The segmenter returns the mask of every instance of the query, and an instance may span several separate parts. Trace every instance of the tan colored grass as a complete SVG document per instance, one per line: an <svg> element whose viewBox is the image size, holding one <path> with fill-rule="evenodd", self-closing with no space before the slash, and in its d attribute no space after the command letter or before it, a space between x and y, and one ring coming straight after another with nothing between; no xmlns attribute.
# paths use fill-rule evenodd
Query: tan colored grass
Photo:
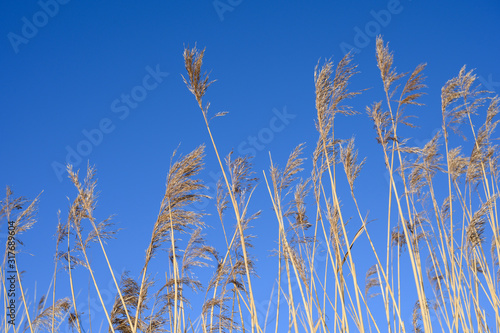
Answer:
<svg viewBox="0 0 500 333"><path fill-rule="evenodd" d="M184 81L196 100L222 174L214 201L225 242L217 249L206 242L203 232L207 215L192 208L192 204L207 198L202 192L205 186L199 178L206 149L202 145L183 157L174 152L157 218L150 223L151 239L146 248L144 263L138 277L129 272L116 279L105 243L114 238L117 232L110 218L97 222L94 212L97 208L95 170L89 166L83 180L69 166L68 174L77 192L69 208L67 221L58 223L51 296L43 295L35 307L28 301L21 274L18 270L22 309L18 327L11 328L4 313L2 327L5 332L38 331L56 332L63 321L78 332L89 331L81 324L85 309L77 308L77 291L85 281L79 281L72 272L78 269L87 271L106 318L105 326L109 332L266 332L411 332L491 332L500 330L500 226L498 216L499 180L499 153L495 133L500 105L499 98L479 89L475 74L464 67L441 90L442 129L422 147L413 147L404 135L415 127L413 111L422 106L421 98L425 93L424 63L407 73L397 72L395 55L379 36L375 51L384 97L365 109L375 128L373 134L380 146L380 157L389 175L386 217L370 216L371 202L358 201L359 176L369 172L370 162L361 158L352 138L339 138L335 134L337 115L351 116L358 113L347 102L362 92L350 90L350 82L357 73L352 54L348 54L336 64L329 60L314 69L318 139L308 162L305 143L297 146L283 163L276 163L270 153L270 170L262 172L277 227L276 278L265 316L257 311L257 276L259 265L254 258L252 224L259 223L260 211L249 211L257 180L250 158L229 153L222 159L209 123L213 118L224 116L226 112L210 115L210 103L203 101L212 82L202 67L205 50L185 48L184 56L186 71ZM30 202L14 195L9 187L1 204L0 218L14 222L17 228L16 241L35 224L38 198ZM111 308L106 307L94 270L98 265L89 259L89 248L97 246L118 291ZM163 271L151 272L150 263L164 250L167 258ZM65 280L70 285L70 296L57 299L56 288ZM191 308L192 294L204 290L204 303L198 308ZM385 247L372 238L374 228L386 231ZM7 304L4 270L7 259L5 253L1 273L3 300ZM212 277L206 281L197 279L196 270L208 270ZM472 138L470 146L451 145L464 137ZM267 323L270 312L277 314L273 323ZM361 257L356 250L364 244L366 250ZM236 224L231 232L229 211ZM414 304L411 313L404 312L408 304ZM361 270L367 262L373 264L365 271ZM340 190L344 181L349 191ZM410 271L403 271L404 265L410 265Z"/></svg>

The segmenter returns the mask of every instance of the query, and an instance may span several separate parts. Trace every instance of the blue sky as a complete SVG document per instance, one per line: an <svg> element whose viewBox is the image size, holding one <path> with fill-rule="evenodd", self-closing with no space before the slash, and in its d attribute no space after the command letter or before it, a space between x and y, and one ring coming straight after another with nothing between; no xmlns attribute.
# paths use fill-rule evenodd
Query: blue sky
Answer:
<svg viewBox="0 0 500 333"><path fill-rule="evenodd" d="M211 102L211 112L228 111L228 116L213 120L212 130L222 155L231 151L254 154L257 177L269 167L269 151L276 163L283 165L290 151L299 143L306 142L310 154L316 140L313 71L319 59L330 58L338 62L346 48L355 47L358 51L354 59L360 72L352 81L352 89L369 89L352 101L352 106L363 114L338 120L337 137L348 138L355 134L361 156L367 156L367 165L355 185L367 211L378 202L368 194L372 188L387 187L381 151L375 141L371 123L364 111L366 106L384 97L375 58L375 34L382 34L395 54L395 65L402 71L412 71L418 63L427 62L427 94L422 100L427 105L417 110L419 129L407 132L415 144L424 143L441 126L440 89L446 81L456 75L463 65L473 68L486 88L500 92L499 36L500 8L499 1L310 1L119 1L95 2L42 0L38 1L3 1L0 5L0 49L2 97L0 101L0 186L11 185L15 194L33 198L41 192L38 224L23 237L24 250L34 256L20 255L19 264L26 272L26 282L32 297L36 280L38 296L49 286L58 209L64 217L75 190L59 169L69 161L84 169L88 161L96 166L100 193L98 215L102 218L115 213L115 222L123 229L109 245L110 256L117 272L126 269L138 274L163 194L171 154L177 147L184 155L200 144L209 142L201 114L180 76L185 73L182 53L184 45L206 47L205 68L217 82L211 86L206 98ZM252 206L253 210L264 209L263 217L256 221L254 230L262 299L272 286L276 272L270 269L267 256L274 246L276 227L264 182L260 181ZM206 170L201 176L210 183L219 170L211 147L207 146ZM207 217L209 238L216 247L224 243L217 218ZM213 214L213 202L200 207Z"/></svg>

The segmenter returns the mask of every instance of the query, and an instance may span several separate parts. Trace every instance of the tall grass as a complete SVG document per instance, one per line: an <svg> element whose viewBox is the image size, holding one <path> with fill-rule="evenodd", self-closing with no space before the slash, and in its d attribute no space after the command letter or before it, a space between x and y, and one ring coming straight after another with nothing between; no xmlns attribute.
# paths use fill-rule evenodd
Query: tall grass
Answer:
<svg viewBox="0 0 500 333"><path fill-rule="evenodd" d="M376 58L384 94L381 99L366 108L389 176L385 214L374 222L368 213L373 203L360 200L355 188L356 179L364 172L365 160L358 157L354 138L337 138L335 128L337 115L349 116L357 113L347 102L362 92L349 90L349 82L357 72L350 53L335 64L328 60L314 70L318 139L312 153L309 173L305 171L304 145L296 146L281 169L270 156L270 168L261 175L274 211L277 231L275 296L264 314L257 309L256 273L250 228L261 212L250 212L250 203L257 181L249 156L221 155L211 128L211 120L226 113L211 114L205 94L212 82L202 68L204 50L185 48L184 55L186 74L183 79L197 103L211 143L210 154L215 154L222 175L214 200L226 244L216 249L205 241L203 231L207 217L193 208L193 204L205 198L203 182L199 179L206 148L202 145L185 156L173 156L156 220L150 223L151 234L141 271L135 276L130 273L116 276L104 242L117 234L110 217L100 222L95 218L96 200L95 170L89 167L83 180L68 165L68 175L76 189L76 196L69 209L66 220L58 223L51 290L34 307L27 301L21 271L16 267L20 299L16 326L9 325L6 313L1 326L5 332L56 332L69 327L79 333L93 330L83 324L84 309L77 307L77 290L82 284L72 272L76 269L87 270L94 291L102 307L109 332L367 332L500 332L499 270L500 240L498 210L498 148L495 144L494 130L498 122L499 98L479 89L475 75L464 67L441 90L442 129L422 147L412 147L402 127L414 127L409 110L416 110L424 93L424 63L408 73L397 73L393 54L379 36L376 45ZM18 247L23 233L34 225L38 198L31 202L15 197L8 187L0 215L5 220L14 222ZM107 308L88 252L91 246L99 248L109 274L117 291L113 307ZM149 267L159 250L166 250L169 260L157 279ZM8 307L6 283L6 260L9 249L7 244L1 273L3 302ZM203 305L191 307L190 290L204 290ZM193 273L194 268L207 270L213 275L208 281L199 281ZM70 286L70 295L56 300L56 290L62 283ZM375 228L384 231L385 239L376 241L371 234ZM350 191L338 190L340 178L345 178ZM371 251L359 256L352 249L363 246ZM412 320L408 320L407 307L413 307ZM352 201L351 209L343 208L342 202ZM459 143L463 136L471 139L470 143ZM362 271L368 260L374 265ZM270 312L276 314L271 322L267 319ZM476 126L477 118L483 121L481 126ZM326 259L318 258L323 250Z"/></svg>

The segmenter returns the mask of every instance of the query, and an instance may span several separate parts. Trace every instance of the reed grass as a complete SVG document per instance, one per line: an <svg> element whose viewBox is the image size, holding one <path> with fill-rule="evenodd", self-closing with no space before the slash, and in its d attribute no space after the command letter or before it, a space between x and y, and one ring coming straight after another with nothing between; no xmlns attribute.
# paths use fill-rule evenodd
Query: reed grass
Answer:
<svg viewBox="0 0 500 333"><path fill-rule="evenodd" d="M380 72L383 97L365 109L373 124L373 133L380 147L380 155L389 176L385 216L369 216L370 204L356 192L356 179L365 172L366 160L359 158L354 138L340 138L335 135L336 115L351 116L359 113L347 102L363 92L351 90L349 83L357 73L352 54L348 54L336 64L328 60L314 69L318 140L307 164L304 144L297 145L281 169L270 154L270 169L261 173L274 213L277 227L276 278L266 313L258 311L257 265L255 261L251 228L258 221L261 211L251 211L250 204L258 181L250 157L229 153L223 158L211 129L211 120L227 113L212 114L204 96L213 82L202 68L205 50L187 47L183 53L186 70L184 81L195 98L222 175L214 201L225 242L217 248L206 243L203 233L208 216L194 209L193 204L207 198L203 191L206 187L200 179L206 148L202 145L186 155L173 154L156 221L150 221L151 234L140 273L125 272L118 278L106 251L106 242L118 233L110 217L100 222L94 217L97 204L95 169L89 166L83 179L68 165L68 176L77 190L69 209L66 222L59 221L56 234L54 268L50 291L34 306L28 301L22 274L15 266L20 293L17 326L9 325L6 312L1 319L3 332L56 332L69 328L80 333L95 330L91 325L84 327L82 319L86 309L77 308L77 291L83 284L72 271L86 270L105 315L104 327L110 332L329 332L500 332L500 229L497 204L498 200L499 153L495 133L500 100L490 92L481 90L474 72L463 67L441 90L442 129L423 146L415 147L402 135L416 126L411 122L425 92L424 63L407 73L399 73L394 66L394 54L379 36L376 43L376 63ZM8 186L1 204L0 218L15 223L17 244L20 248L22 235L34 225L39 197L32 201L14 195ZM117 291L112 308L106 306L95 272L98 268L89 257L89 248L97 248L110 276ZM151 272L150 264L160 250L166 251L169 259L161 272ZM3 303L8 306L5 271L8 249L7 243L1 272ZM70 287L70 295L58 299L56 289L62 283ZM194 270L203 270L212 275L209 280L199 281ZM387 237L381 242L371 237L376 227ZM203 298L201 306L191 306L194 297ZM359 246L368 250L362 255L355 251ZM340 188L345 180L349 191ZM269 312L276 314L269 323ZM198 296L188 291L202 291ZM468 137L472 143L460 142Z"/></svg>

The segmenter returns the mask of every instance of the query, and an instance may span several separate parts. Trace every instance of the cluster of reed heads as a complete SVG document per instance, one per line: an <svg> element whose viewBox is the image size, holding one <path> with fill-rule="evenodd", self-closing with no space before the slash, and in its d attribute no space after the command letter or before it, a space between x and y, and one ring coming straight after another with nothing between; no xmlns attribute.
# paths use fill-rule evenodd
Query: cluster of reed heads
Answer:
<svg viewBox="0 0 500 333"><path fill-rule="evenodd" d="M419 65L410 73L398 73L393 64L393 54L380 36L376 43L376 57L385 96L367 108L389 177L385 215L368 225L370 202L357 202L354 184L366 160L359 161L353 139L335 138L334 120L338 114L348 116L358 113L345 102L362 92L349 90L349 81L357 72L349 53L335 65L328 60L314 70L318 139L311 157L312 171L304 178L303 144L295 148L282 169L270 161L270 169L262 175L275 215L278 228L275 262L277 266L273 300L265 314L257 309L257 296L263 293L255 289L258 267L254 262L253 237L248 230L261 212L249 212L249 206L257 181L249 157L229 155L222 159L211 131L210 120L226 113L210 114L210 104L203 99L212 82L202 68L204 50L185 48L184 53L186 72L184 81L198 104L222 174L214 201L226 243L216 250L205 241L203 233L207 216L191 205L205 198L205 186L199 178L205 152L203 145L183 156L173 157L156 221L151 224L151 241L147 247L142 269L136 277L128 273L116 277L106 250L106 242L115 236L116 230L110 218L100 222L95 218L96 200L95 170L89 167L83 181L69 165L67 174L78 191L65 220L58 219L52 288L35 306L27 301L22 275L18 268L19 306L16 326L11 326L3 314L2 329L6 332L54 332L69 328L79 333L97 330L82 324L86 309L78 308L77 294L86 282L75 279L73 270L88 270L93 291L102 306L104 329L110 332L356 332L500 332L499 268L500 240L498 210L498 151L493 134L498 121L499 98L480 88L475 75L464 67L441 90L442 128L425 146L413 147L398 132L405 126L413 127L411 115L406 113L408 107L416 109L424 92L424 64ZM22 234L34 225L38 198L32 201L16 198L9 188L2 203L0 217L16 224L16 239L20 247ZM117 291L112 308L105 305L88 252L91 246L99 247L105 264L98 268L108 270ZM149 266L161 249L168 253L167 267L153 279ZM56 289L63 282L72 290L66 298L56 298ZM369 232L382 229L386 239L375 243ZM3 301L7 304L5 273L6 252L2 266ZM338 177L346 177L350 191L338 191ZM370 252L356 257L353 252L361 241ZM355 211L345 212L340 201L352 200ZM372 268L361 272L358 266L372 259ZM194 273L198 269L211 279L200 281ZM460 144L463 136L471 138L465 150ZM317 263L321 242L324 260ZM484 121L478 128L474 123L477 117ZM402 271L403 264L412 271ZM189 305L196 298L199 305Z"/></svg>

